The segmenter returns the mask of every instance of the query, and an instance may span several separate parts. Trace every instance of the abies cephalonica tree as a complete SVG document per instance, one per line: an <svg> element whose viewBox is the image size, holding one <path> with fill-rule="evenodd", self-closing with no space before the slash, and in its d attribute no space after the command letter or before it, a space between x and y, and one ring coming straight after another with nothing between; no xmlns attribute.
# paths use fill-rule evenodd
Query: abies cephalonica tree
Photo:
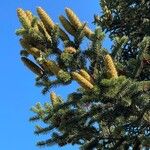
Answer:
<svg viewBox="0 0 150 150"><path fill-rule="evenodd" d="M36 125L35 134L50 134L50 138L46 140L37 143L38 146L50 146L54 144L61 146L69 144L79 144L81 149L89 150L96 149L104 150L107 149L113 150L120 149L129 149L130 146L135 150L146 148L150 148L150 14L150 0L101 0L100 3L102 10L102 16L94 15L95 31L92 31L84 21L83 23L69 7L65 9L65 16L59 16L61 25L55 24L42 7L37 8L38 17L34 16L30 11L26 11L20 8L17 11L18 17L23 27L17 30L16 34L21 36L20 43L23 49L20 54L23 62L32 72L36 74L36 85L43 87L42 94L50 93L51 102L47 102L43 105L38 103L30 109L36 114L29 121L41 121L45 126ZM69 94L65 101L55 93L51 91L51 88L57 86L66 86L72 83L72 81L76 81L80 87ZM102 43L105 37L107 31L112 41L111 51L104 48ZM82 47L82 43L84 44L85 40L90 42L86 49Z"/></svg>

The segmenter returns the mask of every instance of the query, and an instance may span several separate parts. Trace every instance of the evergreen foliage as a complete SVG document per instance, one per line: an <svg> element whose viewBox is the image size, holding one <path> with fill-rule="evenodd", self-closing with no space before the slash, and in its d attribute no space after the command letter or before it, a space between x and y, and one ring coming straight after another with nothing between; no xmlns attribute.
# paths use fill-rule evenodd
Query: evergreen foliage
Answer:
<svg viewBox="0 0 150 150"><path fill-rule="evenodd" d="M61 15L59 18L62 26L53 22L44 9L38 6L37 11L39 18L33 15L30 11L26 11L20 8L17 11L18 17L22 25L22 27L16 31L17 35L21 36L20 43L23 49L20 54L23 62L31 71L37 75L35 81L37 86L43 87L42 92L44 94L48 93L52 87L58 86L67 86L74 80L79 84L79 88L72 93L69 94L66 100L64 100L53 92L50 92L50 98L51 102L47 102L43 105L38 103L30 109L36 114L29 121L40 121L45 124L45 128L36 124L35 130L35 134L51 134L49 139L37 143L38 146L50 146L54 144L61 146L69 144L78 144L84 150L101 149L99 150L108 149L114 150L119 149L129 149L130 146L135 150L145 147L150 149L150 29L150 2L147 0L101 0L100 4L103 11L101 16L94 16L94 22L96 26L95 31L92 31L85 22L84 24L70 8L65 8L66 16ZM102 43L106 32L110 33L113 44L110 51L103 47ZM89 45L86 49L82 49L81 43L88 39Z"/></svg>

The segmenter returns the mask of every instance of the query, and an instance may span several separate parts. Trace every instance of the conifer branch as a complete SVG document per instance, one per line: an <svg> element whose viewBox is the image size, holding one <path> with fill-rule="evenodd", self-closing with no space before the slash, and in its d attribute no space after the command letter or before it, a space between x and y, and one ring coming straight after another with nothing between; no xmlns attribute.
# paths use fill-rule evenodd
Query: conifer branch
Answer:
<svg viewBox="0 0 150 150"><path fill-rule="evenodd" d="M121 2L105 0L101 0L102 12L102 16L95 16L95 20L96 28L94 32L84 23L82 23L75 13L69 8L64 9L68 18L61 15L59 19L65 31L58 25L54 23L43 8L39 7L37 9L39 18L33 15L30 11L26 11L20 8L16 11L22 27L16 31L17 36L21 36L20 43L23 48L20 53L22 61L31 71L37 75L36 80L36 86L42 87L42 94L49 93L51 102L47 102L43 105L38 102L30 109L35 114L29 121L39 121L46 126L43 127L36 124L35 134L43 134L52 133L49 139L37 143L38 146L50 146L56 144L60 146L64 146L68 144L78 144L81 149L127 149L131 146L135 149L139 149L143 146L149 147L149 127L150 120L149 113L150 104L149 100L150 96L150 83L149 61L150 57L149 48L149 26L148 22L149 6L147 1L143 2L139 1L135 3L123 0ZM56 95L54 92L50 92L53 87L70 85L74 79L80 86L77 90L69 94L64 102L61 97ZM114 42L111 48L111 56L102 43L106 32L110 32L110 39ZM26 57L33 55L33 62ZM83 46L85 41L90 43L87 47ZM74 37L70 38L69 34Z"/></svg>

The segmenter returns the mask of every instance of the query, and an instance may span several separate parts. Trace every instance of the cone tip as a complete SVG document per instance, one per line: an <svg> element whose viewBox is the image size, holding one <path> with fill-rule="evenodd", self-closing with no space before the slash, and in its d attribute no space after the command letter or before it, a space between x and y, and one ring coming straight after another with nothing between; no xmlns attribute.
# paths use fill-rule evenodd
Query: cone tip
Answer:
<svg viewBox="0 0 150 150"><path fill-rule="evenodd" d="M17 13L18 13L24 10L22 8L18 8L16 9Z"/></svg>
<svg viewBox="0 0 150 150"><path fill-rule="evenodd" d="M71 10L70 8L66 7L65 8L66 13L67 12Z"/></svg>

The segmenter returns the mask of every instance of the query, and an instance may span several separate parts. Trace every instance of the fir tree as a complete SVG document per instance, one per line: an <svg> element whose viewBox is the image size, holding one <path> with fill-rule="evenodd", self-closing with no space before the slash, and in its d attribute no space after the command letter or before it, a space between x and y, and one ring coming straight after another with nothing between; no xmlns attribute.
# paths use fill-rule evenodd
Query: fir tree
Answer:
<svg viewBox="0 0 150 150"><path fill-rule="evenodd" d="M120 149L129 149L130 146L135 150L145 147L150 149L150 58L150 19L148 14L150 13L150 2L145 0L126 1L124 0L101 0L100 3L103 11L101 16L94 16L94 22L96 26L94 32L89 28L86 23L82 22L70 8L65 9L66 16L61 15L59 18L62 25L55 24L43 8L38 7L37 11L39 18L33 15L30 11L26 11L20 8L16 11L22 26L16 33L21 36L20 43L23 49L20 54L23 62L31 71L37 75L36 80L36 85L43 87L42 92L44 94L48 93L52 87L58 86L68 86L73 80L79 84L79 88L72 93L69 94L66 100L64 100L54 92L50 92L51 103L47 102L43 105L38 103L30 109L35 113L35 116L31 117L29 121L41 121L46 127L36 125L35 134L42 134L51 133L51 138L37 143L38 146L50 146L54 144L61 146L69 144L79 144L81 149L89 150L96 149L109 149L113 150ZM103 47L102 43L105 37L105 32L110 33L113 44L110 51ZM86 49L82 49L81 44L85 40L89 40L89 45ZM32 61L27 57L32 55ZM90 106L87 109L86 105Z"/></svg>

